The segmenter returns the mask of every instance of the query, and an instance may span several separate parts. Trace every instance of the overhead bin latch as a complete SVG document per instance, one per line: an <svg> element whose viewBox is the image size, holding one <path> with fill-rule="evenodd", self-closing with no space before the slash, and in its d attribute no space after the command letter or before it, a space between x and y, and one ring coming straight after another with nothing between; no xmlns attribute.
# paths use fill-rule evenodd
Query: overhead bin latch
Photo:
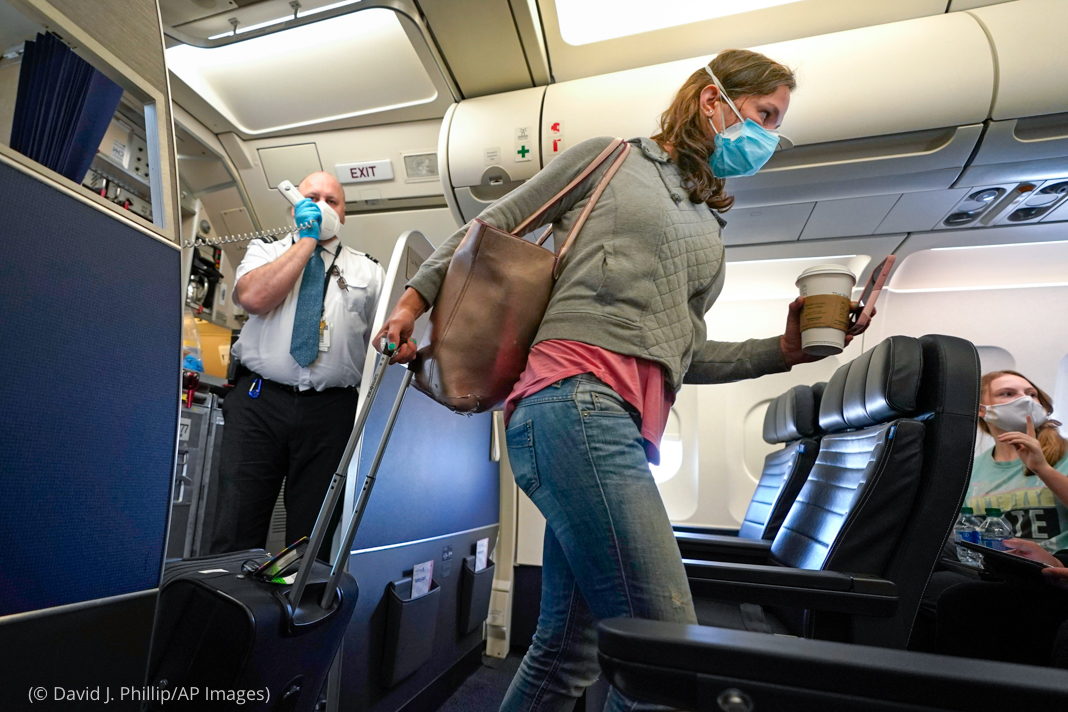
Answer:
<svg viewBox="0 0 1068 712"><path fill-rule="evenodd" d="M485 170L481 178L480 184L486 186L497 186L512 182L510 175L504 168L497 166L491 166Z"/></svg>
<svg viewBox="0 0 1068 712"><path fill-rule="evenodd" d="M776 152L790 149L794 148L794 143L787 137L779 133L779 142L776 148Z"/></svg>

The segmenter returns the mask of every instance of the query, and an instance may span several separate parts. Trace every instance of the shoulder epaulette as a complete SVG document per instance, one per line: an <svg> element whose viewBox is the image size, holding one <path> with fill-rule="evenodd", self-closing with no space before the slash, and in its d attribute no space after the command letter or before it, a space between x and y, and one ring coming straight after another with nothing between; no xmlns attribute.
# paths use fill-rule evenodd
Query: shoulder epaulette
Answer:
<svg viewBox="0 0 1068 712"><path fill-rule="evenodd" d="M357 256L361 256L366 258L381 267L381 263L375 258L368 253L362 252L346 246L345 249L347 249Z"/></svg>

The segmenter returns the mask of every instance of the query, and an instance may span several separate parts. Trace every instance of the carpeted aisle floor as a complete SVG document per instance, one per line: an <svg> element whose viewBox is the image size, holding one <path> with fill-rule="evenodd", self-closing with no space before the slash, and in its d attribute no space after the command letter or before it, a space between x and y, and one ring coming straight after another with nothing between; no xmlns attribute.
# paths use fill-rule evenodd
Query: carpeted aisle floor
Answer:
<svg viewBox="0 0 1068 712"><path fill-rule="evenodd" d="M518 669L522 656L511 653L505 660L483 657L484 665L468 678L454 694L443 703L437 712L497 712L513 677Z"/></svg>

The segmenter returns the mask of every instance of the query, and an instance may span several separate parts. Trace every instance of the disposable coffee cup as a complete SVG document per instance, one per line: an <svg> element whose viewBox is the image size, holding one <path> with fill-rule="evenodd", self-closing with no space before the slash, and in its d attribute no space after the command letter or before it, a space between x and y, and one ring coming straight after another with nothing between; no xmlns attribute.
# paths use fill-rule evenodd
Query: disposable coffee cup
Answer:
<svg viewBox="0 0 1068 712"><path fill-rule="evenodd" d="M844 350L846 332L849 327L849 321L852 290L856 282L856 277L851 270L839 265L820 265L809 268L802 272L795 283L805 300L801 315L802 350L809 355L826 356L840 353Z"/></svg>

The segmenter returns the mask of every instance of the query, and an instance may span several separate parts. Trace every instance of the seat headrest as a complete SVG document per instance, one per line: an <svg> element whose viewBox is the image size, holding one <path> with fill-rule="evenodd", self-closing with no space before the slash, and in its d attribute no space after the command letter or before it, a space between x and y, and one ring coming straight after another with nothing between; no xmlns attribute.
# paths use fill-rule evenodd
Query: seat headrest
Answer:
<svg viewBox="0 0 1068 712"><path fill-rule="evenodd" d="M770 444L791 442L804 437L813 437L818 433L817 416L819 409L820 399L815 386L800 385L792 388L772 401L766 412L763 427L763 439ZM820 395L825 384L818 384Z"/></svg>
<svg viewBox="0 0 1068 712"><path fill-rule="evenodd" d="M821 403L818 422L820 427L827 432L866 427L915 414L923 367L922 348L918 338L903 336L892 336L838 369L827 384Z"/></svg>

